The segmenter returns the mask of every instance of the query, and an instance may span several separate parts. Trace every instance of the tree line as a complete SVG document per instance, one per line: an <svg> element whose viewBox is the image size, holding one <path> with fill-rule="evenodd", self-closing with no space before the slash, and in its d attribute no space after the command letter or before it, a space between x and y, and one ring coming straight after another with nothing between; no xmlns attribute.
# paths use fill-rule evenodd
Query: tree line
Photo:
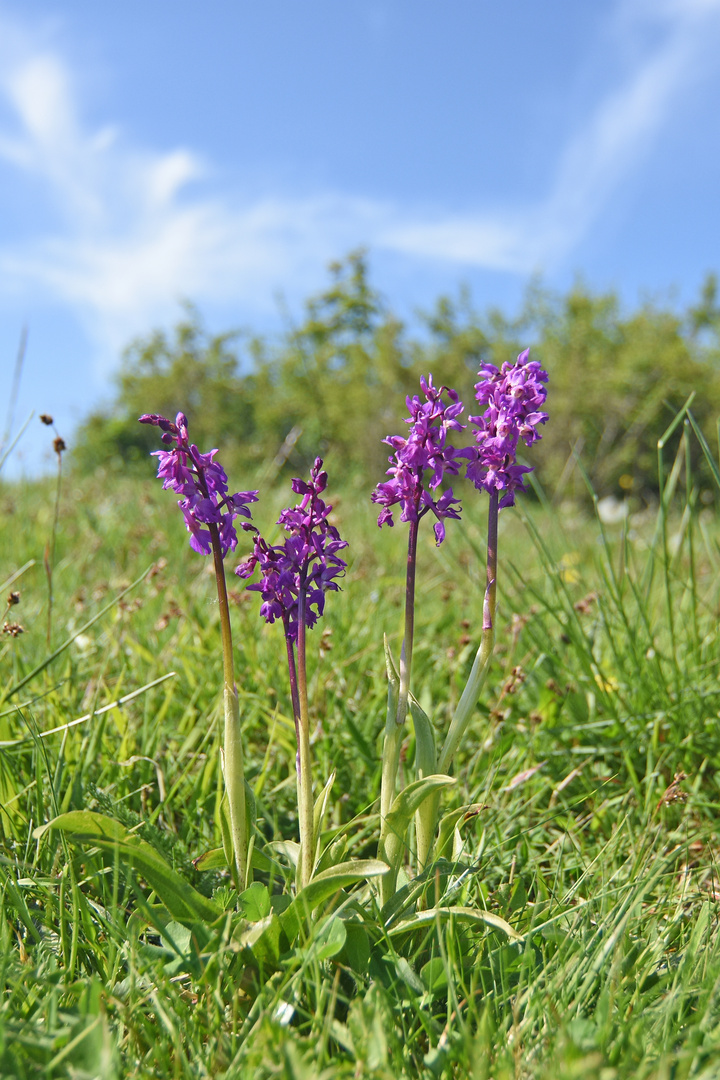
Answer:
<svg viewBox="0 0 720 1080"><path fill-rule="evenodd" d="M401 431L405 395L417 393L419 376L432 371L436 383L456 387L470 414L474 411L473 386L480 363L512 361L527 344L550 374L547 405L550 418L532 455L537 474L551 498L582 497L584 486L577 459L599 495L631 493L648 498L657 486L657 440L693 390L693 409L711 444L717 448L716 421L720 414L720 312L715 275L708 275L697 303L680 312L649 302L626 314L614 293L595 294L580 284L559 297L531 284L518 317L510 318L494 307L478 312L467 294L440 298L422 320L421 333L411 334L371 284L365 254L355 253L330 267L329 287L306 302L303 321L276 339L207 333L199 313L190 305L172 333L158 330L131 343L123 356L110 405L88 416L75 435L73 457L77 470L147 471L147 454L156 447L155 432L136 423L140 413L156 412L173 417L180 407L188 415L194 440L203 449L218 445L238 477L254 477L281 469L304 470L318 453L337 467L381 479L389 451L381 439ZM695 463L700 477L705 466L699 455Z"/></svg>

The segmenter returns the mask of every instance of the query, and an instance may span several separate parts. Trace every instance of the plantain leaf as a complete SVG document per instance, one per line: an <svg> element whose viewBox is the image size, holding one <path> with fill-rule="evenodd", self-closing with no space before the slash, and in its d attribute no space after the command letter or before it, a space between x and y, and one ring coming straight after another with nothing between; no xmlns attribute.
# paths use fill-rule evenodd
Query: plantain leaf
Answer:
<svg viewBox="0 0 720 1080"><path fill-rule="evenodd" d="M88 843L117 856L138 871L151 887L171 915L179 921L198 920L213 923L223 912L210 900L203 896L169 866L159 853L148 843L129 831L116 820L92 811L72 811L61 815L34 831L34 836L39 839L49 830L60 830L76 843Z"/></svg>
<svg viewBox="0 0 720 1080"><path fill-rule="evenodd" d="M502 932L512 941L520 941L524 938L514 930L504 919L490 912L466 907L448 907L429 909L415 914L411 917L396 924L388 929L387 933L392 936L410 932L416 929L425 928L439 919L444 922L451 919L472 925L487 927Z"/></svg>

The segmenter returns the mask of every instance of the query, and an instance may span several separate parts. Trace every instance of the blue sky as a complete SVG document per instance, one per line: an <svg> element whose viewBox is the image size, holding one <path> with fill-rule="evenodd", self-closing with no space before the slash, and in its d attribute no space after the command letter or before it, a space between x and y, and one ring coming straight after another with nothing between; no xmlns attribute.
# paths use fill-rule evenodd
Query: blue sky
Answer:
<svg viewBox="0 0 720 1080"><path fill-rule="evenodd" d="M362 244L369 250L373 279L402 318L467 283L478 306L496 302L513 311L533 273L554 288L565 289L579 273L595 289L615 288L630 306L647 295L680 303L693 299L707 270L719 269L720 109L720 0L449 0L304 1L186 0L92 4L86 0L0 0L0 429L21 325L29 325L28 351L15 426L32 410L53 412L63 432L111 392L110 378L128 339L175 320L182 297L195 300L213 330L239 326L271 333L281 325L278 296L298 315L303 298L324 286L327 262ZM32 429L12 472L36 470L43 463L43 431Z"/></svg>

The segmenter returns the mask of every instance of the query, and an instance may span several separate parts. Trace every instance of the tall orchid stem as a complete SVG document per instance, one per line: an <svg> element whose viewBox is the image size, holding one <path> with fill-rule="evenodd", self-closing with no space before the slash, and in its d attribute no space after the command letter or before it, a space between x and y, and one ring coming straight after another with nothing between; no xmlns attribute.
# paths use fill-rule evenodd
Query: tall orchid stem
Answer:
<svg viewBox="0 0 720 1080"><path fill-rule="evenodd" d="M313 800L306 662L306 596L304 580L299 590L298 599L297 674L297 699L296 728L298 736L297 774L298 782L298 801L300 844L300 884L303 888L310 882L314 864L314 807Z"/></svg>
<svg viewBox="0 0 720 1080"><path fill-rule="evenodd" d="M399 689L395 709L389 706L384 739L381 787L381 849L385 834L385 822L393 802L400 755L403 729L407 714L413 651L415 588L419 518L409 522L408 550L406 575L404 639L401 652ZM395 704L392 693L389 697L389 705Z"/></svg>
<svg viewBox="0 0 720 1080"><path fill-rule="evenodd" d="M438 773L448 773L455 754L468 726L491 661L495 638L495 628L497 565L498 499L498 494L496 490L491 493L488 517L488 533L486 587L483 606L483 623L481 640L470 675L451 722L438 762Z"/></svg>
<svg viewBox="0 0 720 1080"><path fill-rule="evenodd" d="M497 560L498 493L494 491L490 496L488 519L488 532L486 586L483 604L483 622L481 639L469 677L452 720L438 761L437 770L438 774L449 774L454 756L466 731L488 671L494 648L495 630ZM440 796L436 793L429 797L419 812L422 816L421 827L417 831L418 840L417 849L418 871L424 870L431 860L439 814Z"/></svg>
<svg viewBox="0 0 720 1080"><path fill-rule="evenodd" d="M231 624L223 559L218 527L214 522L208 525L210 531L218 596L223 654L224 680L223 702L224 706L224 736L223 741L225 786L228 799L235 876L239 893L244 890L246 883L248 842L247 831L244 766L238 697L235 682Z"/></svg>

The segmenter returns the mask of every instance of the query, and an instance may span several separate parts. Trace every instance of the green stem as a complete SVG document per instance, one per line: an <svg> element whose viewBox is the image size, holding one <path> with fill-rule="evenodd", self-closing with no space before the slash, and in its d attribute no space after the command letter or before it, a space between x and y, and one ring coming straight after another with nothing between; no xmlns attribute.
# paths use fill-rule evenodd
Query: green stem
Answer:
<svg viewBox="0 0 720 1080"><path fill-rule="evenodd" d="M481 640L469 678L455 712L438 761L438 773L449 773L454 756L465 733L475 707L491 661L495 637L498 507L498 492L491 493L488 517L488 533L486 587L483 608L483 624Z"/></svg>
<svg viewBox="0 0 720 1080"><path fill-rule="evenodd" d="M297 727L298 731L298 757L297 762L298 784L298 801L300 844L301 848L300 887L304 888L311 880L314 863L314 814L307 686L306 659L306 603L305 584L303 579L298 596L297 681L299 712Z"/></svg>
<svg viewBox="0 0 720 1080"><path fill-rule="evenodd" d="M392 718L389 709L383 749L383 763L381 789L381 818L384 822L394 799L402 736L402 730L407 716L410 679L412 663L414 626L414 606L418 532L419 520L410 521L408 540L408 551L406 577L404 638L401 652L399 688L396 695L389 695L389 704L392 699L395 706L395 713Z"/></svg>
<svg viewBox="0 0 720 1080"><path fill-rule="evenodd" d="M223 700L224 706L224 776L228 801L236 883L240 893L246 885L248 839L247 834L244 765L238 697L235 683L232 638L228 599L222 552L217 524L211 523L209 528L213 553L219 608L223 654L224 684Z"/></svg>
<svg viewBox="0 0 720 1080"><path fill-rule="evenodd" d="M381 794L381 824L378 850L380 858L385 848L387 829L386 821L394 799L404 724L407 716L413 649L415 588L419 518L415 518L409 526L406 578L404 639L401 652L399 685L396 689L391 682L388 695L388 708L382 759ZM387 874L381 880L381 895L383 905L390 899L394 886L390 879L393 875Z"/></svg>
<svg viewBox="0 0 720 1080"><path fill-rule="evenodd" d="M493 654L495 630L497 562L498 495L494 491L490 496L488 516L488 532L486 586L483 607L483 622L481 639L469 677L450 725L437 765L437 774L449 774L454 756L467 729L488 671ZM424 870L431 861L439 814L440 794L436 793L428 798L417 813L421 819L417 831L417 845L418 871Z"/></svg>

